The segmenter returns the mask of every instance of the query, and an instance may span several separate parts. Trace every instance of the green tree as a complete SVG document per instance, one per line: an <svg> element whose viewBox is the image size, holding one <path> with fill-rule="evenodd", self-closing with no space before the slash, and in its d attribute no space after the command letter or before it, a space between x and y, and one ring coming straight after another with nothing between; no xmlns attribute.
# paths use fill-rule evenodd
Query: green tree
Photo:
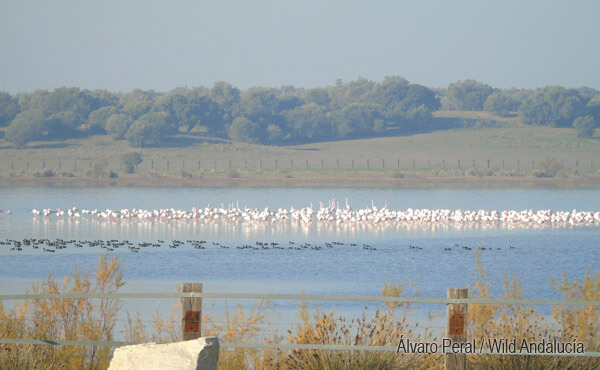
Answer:
<svg viewBox="0 0 600 370"><path fill-rule="evenodd" d="M329 106L331 99L328 90L324 88L313 88L306 90L304 95L304 99L308 105L308 103L314 103L325 107Z"/></svg>
<svg viewBox="0 0 600 370"><path fill-rule="evenodd" d="M448 90L447 97L449 101L451 110L458 110L479 111L483 110L484 104L489 95L493 93L495 89L488 85L477 82L478 81L467 79L469 80L459 81L449 85Z"/></svg>
<svg viewBox="0 0 600 370"><path fill-rule="evenodd" d="M519 108L520 116L525 124L534 125L544 125L556 127L571 127L574 120L578 117L585 115L586 109L586 101L576 90L568 89L558 86L551 86L537 90L524 101Z"/></svg>
<svg viewBox="0 0 600 370"><path fill-rule="evenodd" d="M118 114L118 109L113 106L105 106L90 113L88 118L89 130L93 132L105 132L107 124L108 119L113 115Z"/></svg>
<svg viewBox="0 0 600 370"><path fill-rule="evenodd" d="M14 119L11 124L6 130L5 139L16 144L17 146L21 147L29 142L39 138L41 136L45 123L44 114L38 110L27 110L27 111L19 113Z"/></svg>
<svg viewBox="0 0 600 370"><path fill-rule="evenodd" d="M573 123L573 125L577 132L577 136L581 138L590 138L594 136L594 131L598 125L593 116L586 116L584 117L580 117L576 119Z"/></svg>
<svg viewBox="0 0 600 370"><path fill-rule="evenodd" d="M122 110L125 113L136 119L149 112L153 107L153 103L150 101L134 101L125 105Z"/></svg>
<svg viewBox="0 0 600 370"><path fill-rule="evenodd" d="M231 122L234 117L233 113L240 100L240 95L241 93L239 89L234 87L230 84L222 81L216 81L210 90L209 97L218 104L223 122Z"/></svg>
<svg viewBox="0 0 600 370"><path fill-rule="evenodd" d="M124 165L124 170L125 172L130 174L134 172L136 168L143 160L142 155L138 152L131 152L123 154L119 157Z"/></svg>
<svg viewBox="0 0 600 370"><path fill-rule="evenodd" d="M123 113L119 114L114 114L109 117L106 122L106 129L107 133L111 135L115 139L119 140L121 139L125 139L125 135L134 121L133 117Z"/></svg>
<svg viewBox="0 0 600 370"><path fill-rule="evenodd" d="M252 143L257 142L258 131L259 127L253 122L249 119L245 117L237 117L228 128L228 134L231 139L235 141L244 142L250 142Z"/></svg>
<svg viewBox="0 0 600 370"><path fill-rule="evenodd" d="M309 103L296 108L287 112L286 115L290 130L292 134L292 139L295 140L325 139L331 136L331 126L327 116L326 108L315 103Z"/></svg>
<svg viewBox="0 0 600 370"><path fill-rule="evenodd" d="M511 96L503 92L496 92L490 95L489 95L485 102L484 106L484 110L499 116L505 117L510 115L510 113L518 109L518 102L514 100Z"/></svg>
<svg viewBox="0 0 600 370"><path fill-rule="evenodd" d="M271 124L267 128L268 142L272 144L276 144L280 142L282 140L283 136L283 131L279 126Z"/></svg>
<svg viewBox="0 0 600 370"><path fill-rule="evenodd" d="M345 107L334 116L334 128L340 138L351 137L359 137L373 134L376 122L383 119L384 115L382 106L375 104L352 103Z"/></svg>
<svg viewBox="0 0 600 370"><path fill-rule="evenodd" d="M30 93L26 93L18 94L17 97L19 106L19 110L22 112L28 110L38 110L43 112L45 108L46 102L49 92L44 90L37 90Z"/></svg>
<svg viewBox="0 0 600 370"><path fill-rule="evenodd" d="M192 94L188 97L182 94L178 93L161 97L155 105L154 110L167 112L170 116L168 121L174 132L179 127L184 127L189 133L194 127L203 126L207 127L208 131L214 134L223 135L222 114L218 105L215 101L206 96Z"/></svg>
<svg viewBox="0 0 600 370"><path fill-rule="evenodd" d="M587 114L588 115L592 116L597 121L595 122L600 122L600 94L589 101L586 106Z"/></svg>
<svg viewBox="0 0 600 370"><path fill-rule="evenodd" d="M370 94L376 85L375 82L359 77L356 81L352 81L347 83L343 83L342 80L337 80L335 86L329 90L330 104L331 109L339 110L353 103L363 103L367 101L367 95Z"/></svg>
<svg viewBox="0 0 600 370"><path fill-rule="evenodd" d="M142 147L156 145L160 143L168 131L168 127L167 122L168 114L164 112L151 112L153 113L148 113L142 116L131 125L125 136L132 146L137 147Z"/></svg>
<svg viewBox="0 0 600 370"><path fill-rule="evenodd" d="M0 127L7 126L15 117L19 113L19 109L18 100L9 94L5 92L0 92Z"/></svg>

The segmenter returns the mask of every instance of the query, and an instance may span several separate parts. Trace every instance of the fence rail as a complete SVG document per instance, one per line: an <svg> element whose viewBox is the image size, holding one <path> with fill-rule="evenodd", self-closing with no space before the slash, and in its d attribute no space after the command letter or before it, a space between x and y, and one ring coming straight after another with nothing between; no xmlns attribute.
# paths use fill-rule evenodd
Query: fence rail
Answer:
<svg viewBox="0 0 600 370"><path fill-rule="evenodd" d="M481 169L529 171L535 169L541 158L510 159L502 158L410 158L402 156L399 157L321 158L310 158L292 157L252 159L199 159L189 158L177 160L157 159L147 158L137 166L137 171L164 171L168 172L185 171L197 171L238 170L290 170L323 169L349 169L362 170L366 169L413 170L440 169ZM63 160L22 160L6 161L1 164L0 171L18 171L25 170L32 171L51 170L61 172L83 172L94 169L95 160L83 160L65 159ZM595 170L600 166L593 159L585 158L578 159L557 159L566 169ZM105 170L119 171L123 170L123 164L118 160L104 161Z"/></svg>
<svg viewBox="0 0 600 370"><path fill-rule="evenodd" d="M22 294L0 295L0 300L24 300L47 299L71 299L92 298L99 299L103 298L122 299L175 298L204 298L225 299L230 298L251 299L287 300L322 301L350 301L373 302L395 302L441 304L475 304L498 305L539 305L562 306L600 306L600 301L582 300L556 300L534 299L505 299L483 298L442 298L408 297L362 296L340 295L281 294L249 293L223 293L196 292L192 293L75 293L53 294Z"/></svg>
<svg viewBox="0 0 600 370"><path fill-rule="evenodd" d="M223 299L228 298L251 299L288 300L335 301L399 302L438 304L471 304L506 305L596 306L600 306L600 301L572 300L522 299L453 298L397 297L372 296L329 295L293 294L234 293L211 293L207 292L173 293L159 293L75 293L53 294L16 294L0 295L0 301L7 300L65 299L75 299L90 298L94 299L109 298L113 299L168 298L206 298ZM227 342L221 343L221 347L230 349L241 348L293 350L337 350L397 352L398 348L394 346L335 345L280 343L234 343ZM134 342L114 341L80 341L68 340L0 338L0 343L5 344L59 345L78 346L102 346L117 347L126 345L139 344ZM600 352L587 352L583 353L545 353L542 355L555 356L584 357L593 357L600 358ZM482 350L474 354L505 355L536 355L525 353L511 353ZM456 356L454 352L449 350L436 352L442 354Z"/></svg>

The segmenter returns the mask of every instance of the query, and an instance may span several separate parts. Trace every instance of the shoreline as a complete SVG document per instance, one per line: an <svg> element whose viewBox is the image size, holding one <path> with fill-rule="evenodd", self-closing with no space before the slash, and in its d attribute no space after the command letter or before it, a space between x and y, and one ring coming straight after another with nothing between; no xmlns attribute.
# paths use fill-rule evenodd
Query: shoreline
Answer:
<svg viewBox="0 0 600 370"><path fill-rule="evenodd" d="M460 176L446 177L408 176L404 178L374 177L297 177L293 178L273 177L251 177L229 178L210 177L192 178L153 178L137 176L116 178L42 178L0 177L0 187L35 187L39 186L60 187L327 187L350 188L497 188L530 188L553 189L571 189L600 188L600 177L541 178L527 177L501 177L497 176L475 177Z"/></svg>

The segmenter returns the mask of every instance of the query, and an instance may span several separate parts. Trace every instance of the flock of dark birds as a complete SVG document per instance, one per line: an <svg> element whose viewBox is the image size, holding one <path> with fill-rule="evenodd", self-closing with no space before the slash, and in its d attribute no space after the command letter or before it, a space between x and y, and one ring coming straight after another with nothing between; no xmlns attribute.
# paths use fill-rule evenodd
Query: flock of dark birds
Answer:
<svg viewBox="0 0 600 370"><path fill-rule="evenodd" d="M141 250L147 248L159 248L165 245L174 250L187 244L196 249L230 249L230 246L217 242L208 242L204 240L189 240L183 241L177 240L173 240L166 244L164 240L158 240L155 242L141 242L133 243L128 240L119 240L115 239L107 240L69 240L57 239L53 240L47 239L26 238L21 240L11 239L6 239L0 242L0 247L7 246L12 251L22 251L26 248L39 249L43 252L53 253L68 247L83 248L85 247L90 248L96 247L111 252L115 250L122 250L129 249L132 253L137 253ZM284 246L277 242L266 242L256 241L253 245L247 244L235 246L235 249L242 250L306 250L320 250L324 248L334 248L334 246L342 246L347 245L351 247L357 247L357 243L329 242L325 242L324 245L313 244L305 242L300 244L290 241ZM500 246L495 248L482 246L472 247L456 244L453 247L444 247L444 251L452 251L453 249L472 250L501 250ZM361 249L373 251L378 249L368 244L363 244ZM417 250L423 250L423 247L411 244L408 249ZM512 245L508 249L516 249Z"/></svg>

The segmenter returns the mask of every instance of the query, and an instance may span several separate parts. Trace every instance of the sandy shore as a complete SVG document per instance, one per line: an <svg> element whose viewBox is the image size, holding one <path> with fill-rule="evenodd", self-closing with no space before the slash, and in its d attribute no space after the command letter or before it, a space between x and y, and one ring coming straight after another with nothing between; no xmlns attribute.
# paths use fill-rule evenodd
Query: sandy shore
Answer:
<svg viewBox="0 0 600 370"><path fill-rule="evenodd" d="M499 176L471 177L466 176L456 177L446 177L438 176L434 177L408 176L404 178L374 177L337 177L333 178L317 177L299 177L295 178L273 177L252 177L230 178L209 177L193 178L152 178L136 176L134 177L110 178L97 179L76 177L67 178L0 177L0 187L33 186L43 186L106 187L114 186L121 187L286 187L341 187L362 188L366 187L377 188L600 188L600 177L539 178L529 177L503 177Z"/></svg>

